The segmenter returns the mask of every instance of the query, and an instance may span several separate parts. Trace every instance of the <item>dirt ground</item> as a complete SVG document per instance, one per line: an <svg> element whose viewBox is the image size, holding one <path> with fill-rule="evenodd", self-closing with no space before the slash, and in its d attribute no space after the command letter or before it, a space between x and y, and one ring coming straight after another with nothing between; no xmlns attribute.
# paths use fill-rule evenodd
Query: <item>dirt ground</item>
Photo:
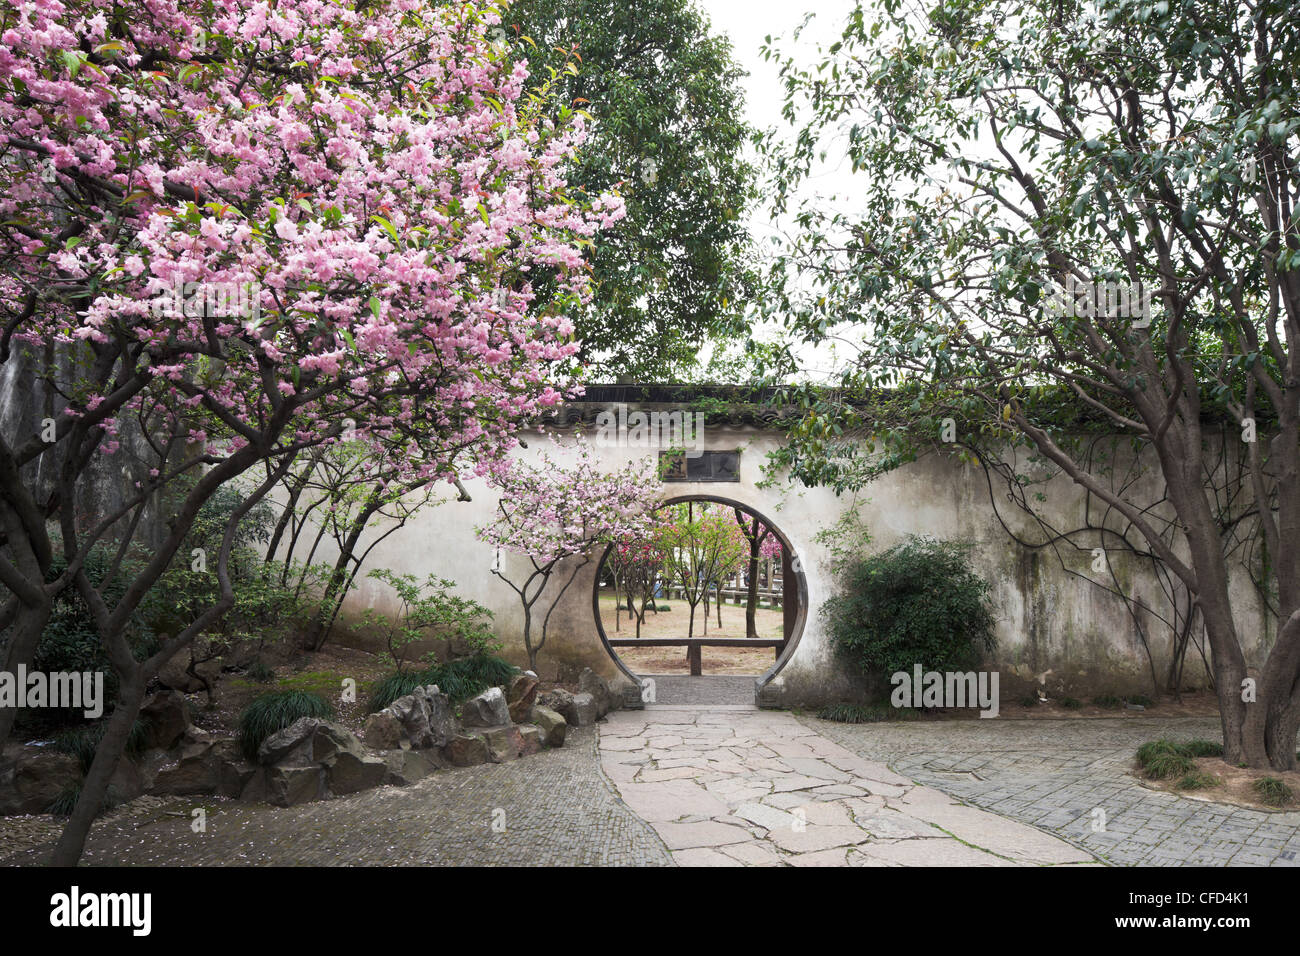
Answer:
<svg viewBox="0 0 1300 956"><path fill-rule="evenodd" d="M705 675L759 675L769 670L776 660L776 650L772 648L752 648L705 647L702 651L702 670ZM649 648L617 648L620 658L634 674L689 674L685 648L653 647ZM690 619L689 605L680 599L661 599L658 603L667 605L669 610L656 613L648 610L640 634L641 638L687 638ZM721 612L722 626L718 628L718 611L716 606L710 606L707 634L703 622L703 606L697 606L694 637L745 638L745 605L723 604ZM600 600L602 621L607 637L628 639L636 637L636 625L624 610L616 629L615 596L611 593L602 593ZM756 625L761 639L780 639L783 635L783 610L759 608L756 613Z"/></svg>
<svg viewBox="0 0 1300 956"><path fill-rule="evenodd" d="M318 693L336 708L338 721L356 731L367 717L365 706L374 683L393 670L369 652L327 643L320 651L312 653L292 649L282 645L263 655L274 671L274 678L263 683L243 674L224 674L215 689L215 700L211 703L202 691L191 695L189 699L196 704L195 725L212 732L231 733L237 725L239 714L251 700L271 691L295 689ZM343 681L349 678L356 681L356 701L342 701Z"/></svg>
<svg viewBox="0 0 1300 956"><path fill-rule="evenodd" d="M1196 769L1220 779L1220 785L1197 790L1178 789L1178 778L1163 780L1147 780L1136 768L1134 774L1142 785L1148 788L1174 793L1187 798L1266 811L1295 811L1300 797L1300 772L1261 771L1231 766L1218 757L1194 758ZM1264 776L1282 780L1297 795L1285 806L1270 805L1262 801L1252 785Z"/></svg>

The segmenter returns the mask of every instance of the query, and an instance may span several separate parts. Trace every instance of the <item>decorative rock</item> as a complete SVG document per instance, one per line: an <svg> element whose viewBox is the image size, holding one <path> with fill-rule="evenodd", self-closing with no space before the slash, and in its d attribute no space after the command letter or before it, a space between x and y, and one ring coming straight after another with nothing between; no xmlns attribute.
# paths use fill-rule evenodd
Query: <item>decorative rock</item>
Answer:
<svg viewBox="0 0 1300 956"><path fill-rule="evenodd" d="M150 792L162 795L184 796L215 793L219 780L216 755L212 754L216 741L207 732L191 727L186 729L178 744L178 748L168 755L169 762L160 766L150 765L144 775L149 779Z"/></svg>
<svg viewBox="0 0 1300 956"><path fill-rule="evenodd" d="M263 773L265 784L264 801L282 807L288 807L318 799L326 794L324 772L318 767L273 766L264 769Z"/></svg>
<svg viewBox="0 0 1300 956"><path fill-rule="evenodd" d="M347 728L339 724L318 718L304 717L263 741L258 752L258 759L261 764L302 767L326 764L341 753L350 753L357 756L367 753L358 738Z"/></svg>
<svg viewBox="0 0 1300 956"><path fill-rule="evenodd" d="M481 735L469 734L458 734L448 743L443 752L452 765L460 767L472 766L488 762L490 755L487 743Z"/></svg>
<svg viewBox="0 0 1300 956"><path fill-rule="evenodd" d="M177 743L190 725L185 699L182 694L174 690L164 690L153 695L144 702L141 709L141 717L145 720L147 729L145 743L146 747L168 750Z"/></svg>
<svg viewBox="0 0 1300 956"><path fill-rule="evenodd" d="M567 722L572 725L578 725L578 717L573 695L562 689L555 689L540 697L539 703L564 717Z"/></svg>
<svg viewBox="0 0 1300 956"><path fill-rule="evenodd" d="M164 687L184 693L190 693L202 690L204 686L201 680L187 672L190 661L189 652L178 654L167 661L159 668L157 679Z"/></svg>
<svg viewBox="0 0 1300 956"><path fill-rule="evenodd" d="M312 740L318 727L324 722L320 718L304 717L296 721L288 727L266 738L261 744L258 750L258 762L264 765L290 763L303 766L313 764L312 753Z"/></svg>
<svg viewBox="0 0 1300 956"><path fill-rule="evenodd" d="M537 726L526 725L518 728L522 743L521 756L527 756L540 752L543 747L540 730Z"/></svg>
<svg viewBox="0 0 1300 956"><path fill-rule="evenodd" d="M430 774L434 768L428 757L423 753L411 750L394 749L385 754L386 772L383 782L390 785L407 786L419 781Z"/></svg>
<svg viewBox="0 0 1300 956"><path fill-rule="evenodd" d="M600 717L598 706L593 696L589 693L580 693L573 696L573 707L576 719L569 722L581 726L593 725Z"/></svg>
<svg viewBox="0 0 1300 956"><path fill-rule="evenodd" d="M124 756L119 761L109 781L106 794L115 805L131 801L140 796L144 791L142 774L139 765L129 757Z"/></svg>
<svg viewBox="0 0 1300 956"><path fill-rule="evenodd" d="M358 753L345 749L332 757L325 763L329 790L336 795L343 795L357 792L378 786L384 782L388 769L387 763L383 758L364 752Z"/></svg>
<svg viewBox="0 0 1300 956"><path fill-rule="evenodd" d="M606 681L589 668L585 668L579 676L579 692L590 694L597 708L597 719L603 717L609 712L620 708L622 704L621 696L613 693Z"/></svg>
<svg viewBox="0 0 1300 956"><path fill-rule="evenodd" d="M462 708L462 722L465 727L482 728L492 728L509 726L511 718L505 696L499 687L492 687L465 702Z"/></svg>
<svg viewBox="0 0 1300 956"><path fill-rule="evenodd" d="M531 720L539 729L541 741L546 747L562 747L566 738L568 723L562 715L551 709L543 706L535 706L531 713Z"/></svg>
<svg viewBox="0 0 1300 956"><path fill-rule="evenodd" d="M362 756L367 753L360 741L350 730L342 725L328 721L321 721L312 738L312 758L314 762L329 765L335 758L344 754L350 754L354 756Z"/></svg>
<svg viewBox="0 0 1300 956"><path fill-rule="evenodd" d="M139 765L142 777L142 784L146 792L152 792L156 775L174 761L172 756L160 749L154 748L146 751L139 759Z"/></svg>
<svg viewBox="0 0 1300 956"><path fill-rule="evenodd" d="M390 711L385 710L370 715L366 720L362 732L362 739L368 747L378 750L398 750L405 742L408 747L410 742L405 741L402 722Z"/></svg>
<svg viewBox="0 0 1300 956"><path fill-rule="evenodd" d="M484 730L482 735L488 749L490 760L495 763L504 763L518 758L523 755L525 748L524 740L518 728L513 726L508 726Z"/></svg>
<svg viewBox="0 0 1300 956"><path fill-rule="evenodd" d="M258 771L257 765L245 759L242 754L238 741L233 739L218 742L211 753L216 763L217 795L230 798L238 798Z"/></svg>
<svg viewBox="0 0 1300 956"><path fill-rule="evenodd" d="M191 658L188 653L182 652L173 657L161 667L156 678L164 687L185 693L194 693L205 689L204 678L211 685L215 685L220 678L223 664L222 658L214 658L196 663L194 670L198 677L187 673Z"/></svg>
<svg viewBox="0 0 1300 956"><path fill-rule="evenodd" d="M47 748L6 748L5 759L0 762L0 814L25 814L46 812L51 804L65 789L77 785L82 777L78 761L72 756L56 752Z"/></svg>
<svg viewBox="0 0 1300 956"><path fill-rule="evenodd" d="M516 676L510 683L506 695L510 719L516 723L526 722L536 701L539 685L538 679L534 676L529 676L526 672Z"/></svg>
<svg viewBox="0 0 1300 956"><path fill-rule="evenodd" d="M418 749L444 747L456 733L455 719L451 710L450 700L435 684L417 688L412 694L398 699L381 713L388 713L398 720L409 746Z"/></svg>

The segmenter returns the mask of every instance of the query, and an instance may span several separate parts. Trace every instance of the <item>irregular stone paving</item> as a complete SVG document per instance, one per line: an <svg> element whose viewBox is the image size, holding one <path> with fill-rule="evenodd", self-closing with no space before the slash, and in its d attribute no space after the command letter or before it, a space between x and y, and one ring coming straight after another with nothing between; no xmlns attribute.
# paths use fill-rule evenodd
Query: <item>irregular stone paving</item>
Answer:
<svg viewBox="0 0 1300 956"><path fill-rule="evenodd" d="M1160 738L1222 740L1218 718L1162 718L1146 716L1125 719L919 721L906 723L840 724L804 717L803 724L864 758L883 762L900 774L953 795L963 801L1056 834L1113 863L1126 865L1295 866L1300 855L1300 812L1271 812L1245 809L1148 789L1133 774L1135 749L1143 742Z"/></svg>
<svg viewBox="0 0 1300 956"><path fill-rule="evenodd" d="M408 788L384 787L351 796L284 809L205 798L178 800L105 820L93 829L83 863L102 865L616 865L672 865L672 859L652 829L621 804L600 772L593 728L571 728L567 746L503 764L441 771ZM0 860L4 864L42 863L51 848L47 845ZM206 833L191 832L192 809L207 806ZM5 821L0 820L0 854L5 853ZM49 820L49 839L56 838L60 826ZM493 831L494 818L505 830Z"/></svg>
<svg viewBox="0 0 1300 956"><path fill-rule="evenodd" d="M652 706L645 710L614 712L600 728L600 763L630 809L653 826L679 865L907 866L912 865L965 865L983 866L1096 864L1091 854L1032 827L961 804L934 789L919 786L877 761L867 760L802 724L790 714L736 706Z"/></svg>
<svg viewBox="0 0 1300 956"><path fill-rule="evenodd" d="M731 704L754 706L757 675L705 675L693 676L676 674L652 675L642 675L641 680L654 682L654 703L664 705L680 705L693 704L708 705Z"/></svg>

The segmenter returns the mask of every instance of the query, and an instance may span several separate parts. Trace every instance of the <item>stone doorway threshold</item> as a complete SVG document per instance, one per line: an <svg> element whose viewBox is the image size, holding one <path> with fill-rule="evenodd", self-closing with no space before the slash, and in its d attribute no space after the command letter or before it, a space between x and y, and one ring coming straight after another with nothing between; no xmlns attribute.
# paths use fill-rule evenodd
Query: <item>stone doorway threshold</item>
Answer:
<svg viewBox="0 0 1300 956"><path fill-rule="evenodd" d="M755 704L755 685L759 675L713 675L691 676L679 674L638 674L642 680L654 681L654 692L653 703L647 701L648 706L681 705L704 706L735 705L753 708Z"/></svg>

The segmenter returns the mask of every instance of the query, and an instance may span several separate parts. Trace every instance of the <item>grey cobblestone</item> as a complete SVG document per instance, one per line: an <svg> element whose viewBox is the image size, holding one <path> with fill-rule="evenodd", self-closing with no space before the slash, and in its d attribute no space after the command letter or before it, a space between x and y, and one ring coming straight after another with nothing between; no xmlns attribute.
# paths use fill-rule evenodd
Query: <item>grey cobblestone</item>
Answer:
<svg viewBox="0 0 1300 956"><path fill-rule="evenodd" d="M94 829L82 862L93 865L637 865L672 865L672 859L654 831L617 799L598 766L594 728L572 728L567 746L504 764L441 771L408 788L385 787L352 796L284 809L208 799L207 832L192 833L190 812L203 802L179 799L151 811L102 823ZM48 855L48 846L1 860L5 864L38 864ZM503 810L504 833L492 831L493 812Z"/></svg>
<svg viewBox="0 0 1300 956"><path fill-rule="evenodd" d="M840 724L803 716L803 723L864 758L882 760L895 772L981 808L1034 825L1086 849L1109 862L1124 865L1296 866L1300 848L1300 812L1270 813L1212 803L1144 788L1131 773L1136 746L1153 738L1221 740L1218 718L1091 719ZM1093 809L1104 810L1106 832L1093 831Z"/></svg>

